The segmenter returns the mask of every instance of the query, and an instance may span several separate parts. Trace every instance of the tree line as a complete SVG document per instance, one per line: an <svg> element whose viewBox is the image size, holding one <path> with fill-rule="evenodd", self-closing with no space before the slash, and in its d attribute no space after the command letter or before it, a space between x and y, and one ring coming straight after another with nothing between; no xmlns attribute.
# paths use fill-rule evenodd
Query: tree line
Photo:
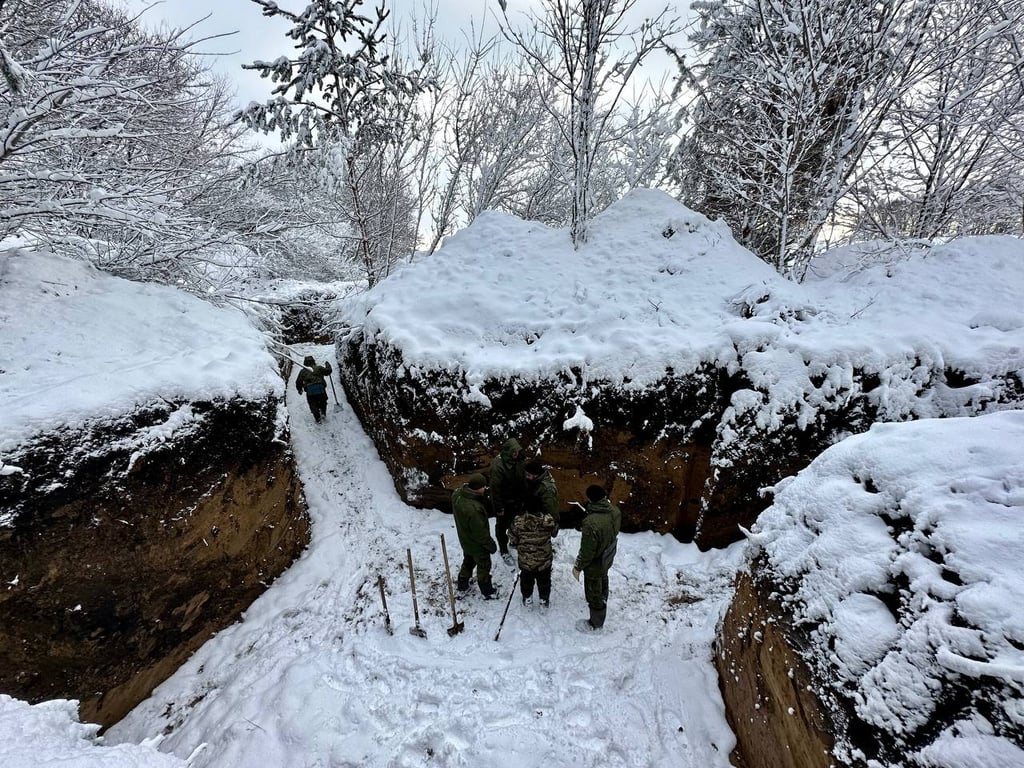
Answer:
<svg viewBox="0 0 1024 768"><path fill-rule="evenodd" d="M740 243L796 280L826 239L929 239L976 233L1021 233L1024 226L1024 45L1024 0L696 0L688 26L666 10L639 19L634 0L544 0L529 13L514 14L500 1L499 33L491 38L470 30L459 48L438 38L432 19L393 19L385 5L366 11L359 0L316 0L293 12L267 0L252 0L267 17L281 17L291 25L278 58L248 65L268 80L268 100L237 111L227 85L202 65L193 29L157 28L103 0L0 0L0 235L70 253L129 278L165 281L208 294L246 274L323 279L357 275L372 286L403 262L431 254L447 236L489 209L568 228L575 244L585 243L591 218L632 187L661 187L701 214L726 219ZM652 84L638 75L654 55L670 55L679 70L675 80ZM251 130L274 135L280 148L270 150L251 141Z"/></svg>

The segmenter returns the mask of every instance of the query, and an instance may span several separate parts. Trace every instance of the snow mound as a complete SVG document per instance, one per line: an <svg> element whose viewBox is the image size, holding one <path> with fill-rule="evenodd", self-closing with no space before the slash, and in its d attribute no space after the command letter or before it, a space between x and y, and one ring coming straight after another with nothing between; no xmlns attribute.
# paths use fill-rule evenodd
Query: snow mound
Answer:
<svg viewBox="0 0 1024 768"><path fill-rule="evenodd" d="M1024 371L1024 316L1018 299L1024 292L1024 241L1010 237L965 238L941 245L871 243L826 254L805 284L790 283L737 243L722 222L712 222L658 190L634 190L594 219L587 244L574 251L568 233L504 214L486 213L451 238L437 254L414 263L342 308L342 321L363 332L353 338L394 347L411 374L441 369L462 374L469 389L487 380L602 382L639 388L659 381L670 371L683 376L709 365L744 377L756 395L741 395L745 408L764 429L776 430L795 413L802 430L823 410L833 410L863 395L880 420L969 415L1018 400Z"/></svg>
<svg viewBox="0 0 1024 768"><path fill-rule="evenodd" d="M282 391L283 384L262 338L240 311L215 306L172 287L128 281L94 269L85 263L48 254L17 249L0 252L0 395L0 451L7 451L36 434L65 426L74 427L90 419L116 418L156 399L196 401L239 396L255 400Z"/></svg>
<svg viewBox="0 0 1024 768"><path fill-rule="evenodd" d="M967 419L932 420L875 426L826 450L804 472L779 484L773 506L760 515L754 530L769 570L783 587L796 624L809 627L812 644L805 657L836 696L847 700L857 717L900 751L938 722L947 726L940 737L943 754L987 749L987 765L1024 765L1021 737L1024 721L1024 560L1024 412L1010 411ZM971 763L937 761L927 765L967 765ZM921 754L937 755L937 741ZM972 746L953 746L963 736Z"/></svg>
<svg viewBox="0 0 1024 768"><path fill-rule="evenodd" d="M575 368L594 380L649 382L662 378L668 366L684 373L728 351L729 342L719 329L736 318L727 300L753 283L770 285L783 294L789 286L773 269L737 244L723 224L713 223L658 190L635 190L593 220L588 242L574 251L567 231L489 211L446 241L442 249L384 281L345 309L345 321L362 328L365 336L400 349L405 363L427 369L456 369L474 377L548 379Z"/></svg>
<svg viewBox="0 0 1024 768"><path fill-rule="evenodd" d="M98 725L81 723L78 718L77 702L66 700L51 700L34 706L0 693L0 763L6 768L41 768L72 765L78 768L186 768L191 762L157 750L159 738L146 741L139 745L121 744L114 746L102 746L102 739L97 738Z"/></svg>

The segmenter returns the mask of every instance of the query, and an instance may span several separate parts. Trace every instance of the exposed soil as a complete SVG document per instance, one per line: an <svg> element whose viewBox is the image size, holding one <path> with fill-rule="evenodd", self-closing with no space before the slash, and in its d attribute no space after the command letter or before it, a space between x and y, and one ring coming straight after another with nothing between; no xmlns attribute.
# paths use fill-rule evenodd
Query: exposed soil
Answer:
<svg viewBox="0 0 1024 768"><path fill-rule="evenodd" d="M80 699L82 719L110 726L143 699L212 634L235 622L243 610L287 567L309 542L309 523L285 436L277 435L277 403L270 399L262 403L195 403L186 405L199 415L196 428L139 456L131 438L165 421L178 404L155 405L114 423L98 423L79 433L62 432L41 437L8 459L26 471L0 481L0 514L15 514L12 526L0 529L0 611L4 617L4 632L0 636L0 691L33 702L54 698Z"/></svg>
<svg viewBox="0 0 1024 768"><path fill-rule="evenodd" d="M719 630L716 646L715 661L728 720L738 740L730 761L741 768L843 768L843 764L832 755L833 731L825 708L812 691L810 672L794 648L796 640L778 603L746 573L740 573L734 598Z"/></svg>

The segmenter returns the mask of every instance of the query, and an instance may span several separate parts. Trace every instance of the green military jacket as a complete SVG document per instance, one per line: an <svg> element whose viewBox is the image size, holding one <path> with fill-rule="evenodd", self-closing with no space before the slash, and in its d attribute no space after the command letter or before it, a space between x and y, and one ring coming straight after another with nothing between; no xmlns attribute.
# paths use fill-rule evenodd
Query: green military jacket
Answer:
<svg viewBox="0 0 1024 768"><path fill-rule="evenodd" d="M489 480L490 492L495 514L503 517L507 512L514 515L521 510L523 493L525 489L525 462L520 444L514 437L503 444L500 454L491 463L489 470ZM520 452L516 458L511 457L514 452Z"/></svg>
<svg viewBox="0 0 1024 768"><path fill-rule="evenodd" d="M526 480L526 491L524 505L526 510L539 515L547 514L553 518L557 526L560 520L560 497L553 478L548 470L546 470L532 482Z"/></svg>
<svg viewBox="0 0 1024 768"><path fill-rule="evenodd" d="M326 377L331 376L332 370L329 362L319 365L309 356L304 362L304 366L297 375L295 383L297 392L311 394L326 394Z"/></svg>
<svg viewBox="0 0 1024 768"><path fill-rule="evenodd" d="M452 494L452 503L458 537L464 553L476 558L495 553L498 547L490 534L490 526L488 520L488 505L485 495L475 493L464 484Z"/></svg>
<svg viewBox="0 0 1024 768"><path fill-rule="evenodd" d="M606 498L598 502L588 502L586 507L587 515L582 524L580 549L575 562L575 569L592 574L600 574L608 570L614 557L617 537L621 527L621 511Z"/></svg>

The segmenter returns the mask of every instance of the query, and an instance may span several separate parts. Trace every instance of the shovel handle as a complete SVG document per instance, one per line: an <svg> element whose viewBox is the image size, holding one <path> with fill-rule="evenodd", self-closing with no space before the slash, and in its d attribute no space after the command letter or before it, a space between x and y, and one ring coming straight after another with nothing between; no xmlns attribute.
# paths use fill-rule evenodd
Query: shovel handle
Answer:
<svg viewBox="0 0 1024 768"><path fill-rule="evenodd" d="M379 588L382 605L385 618L386 628L388 634L392 634L392 629L391 622L386 600L385 592L384 579L382 575L378 575L377 583Z"/></svg>
<svg viewBox="0 0 1024 768"><path fill-rule="evenodd" d="M446 576L454 625L458 625L455 603L455 598L453 585L450 573L450 568L444 535L443 532L440 536L443 557L445 566Z"/></svg>
<svg viewBox="0 0 1024 768"><path fill-rule="evenodd" d="M414 574L413 561L411 553L411 549L407 548L407 555L410 581L416 628L418 629L420 624Z"/></svg>

